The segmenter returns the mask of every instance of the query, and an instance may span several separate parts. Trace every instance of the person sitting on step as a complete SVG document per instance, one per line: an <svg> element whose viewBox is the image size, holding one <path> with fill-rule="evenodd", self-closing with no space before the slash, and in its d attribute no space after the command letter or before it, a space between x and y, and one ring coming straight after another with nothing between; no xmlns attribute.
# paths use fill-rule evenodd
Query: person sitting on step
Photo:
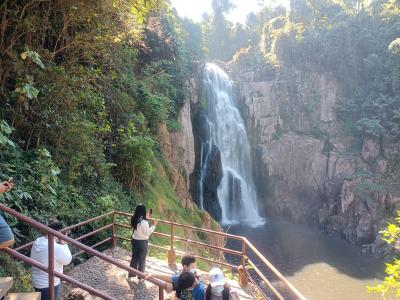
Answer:
<svg viewBox="0 0 400 300"><path fill-rule="evenodd" d="M54 245L54 269L56 272L63 273L63 266L71 263L72 257L69 247L64 241L55 238ZM48 247L48 236L43 236L36 239L32 245L30 258L48 267L49 258ZM32 282L33 286L37 292L41 292L41 300L50 300L49 290L48 273L32 266ZM59 232L63 227L62 222L58 219L53 219L48 222L48 227ZM58 299L60 291L61 283L59 278L55 277L54 280L54 288L55 300Z"/></svg>
<svg viewBox="0 0 400 300"><path fill-rule="evenodd" d="M0 249L3 249L11 246L14 242L14 237L10 227L9 226L5 220L5 219L2 212L0 214ZM9 180L4 182L0 183L0 195L6 192L7 192L11 191L13 187L13 182L11 177Z"/></svg>
<svg viewBox="0 0 400 300"><path fill-rule="evenodd" d="M183 272L179 275L178 279L178 283L179 289L177 292L176 297L181 300L204 300L205 298L205 291L206 291L205 287L196 277L194 273L190 272Z"/></svg>
<svg viewBox="0 0 400 300"><path fill-rule="evenodd" d="M238 300L239 298L237 292L229 286L229 285L225 280L224 275L221 269L217 268L212 268L209 273L209 278L210 282L206 289L205 296L205 300Z"/></svg>
<svg viewBox="0 0 400 300"><path fill-rule="evenodd" d="M197 275L196 266L196 259L194 256L190 255L184 255L181 260L182 268L182 272L189 272L193 273L196 278L199 279ZM152 274L152 277L157 278L168 283L172 284L172 290L175 291L177 296L180 292L180 288L178 283L179 279L179 274L170 275L168 274Z"/></svg>

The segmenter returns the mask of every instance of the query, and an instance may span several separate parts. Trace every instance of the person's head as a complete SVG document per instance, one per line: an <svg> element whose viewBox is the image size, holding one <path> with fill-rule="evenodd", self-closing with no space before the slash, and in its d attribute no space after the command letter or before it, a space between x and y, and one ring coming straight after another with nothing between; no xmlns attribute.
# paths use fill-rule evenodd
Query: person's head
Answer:
<svg viewBox="0 0 400 300"><path fill-rule="evenodd" d="M192 292L193 288L197 285L197 281L195 276L193 273L189 272L183 272L179 275L178 280L178 288L176 292L176 296L180 299L190 300L194 300L194 298Z"/></svg>
<svg viewBox="0 0 400 300"><path fill-rule="evenodd" d="M52 229L58 231L62 230L63 229L63 225L62 221L58 218L53 218L49 220L47 226Z"/></svg>
<svg viewBox="0 0 400 300"><path fill-rule="evenodd" d="M208 285L206 293L207 299L210 299L211 294L215 296L222 296L224 300L225 298L224 291L228 290L227 289L227 285L222 270L218 268L214 268L210 270L209 275L210 284ZM229 300L229 295L228 298Z"/></svg>
<svg viewBox="0 0 400 300"><path fill-rule="evenodd" d="M183 272L190 272L195 273L196 271L196 259L194 256L190 255L184 255L181 260L181 261Z"/></svg>
<svg viewBox="0 0 400 300"><path fill-rule="evenodd" d="M194 274L190 272L182 272L179 276L178 281L178 285L180 290L185 291L183 290L188 290L194 288L196 285L196 278Z"/></svg>
<svg viewBox="0 0 400 300"><path fill-rule="evenodd" d="M134 213L131 219L131 225L134 230L138 229L137 228L138 223L142 220L146 220L146 208L144 204L138 204L135 209Z"/></svg>

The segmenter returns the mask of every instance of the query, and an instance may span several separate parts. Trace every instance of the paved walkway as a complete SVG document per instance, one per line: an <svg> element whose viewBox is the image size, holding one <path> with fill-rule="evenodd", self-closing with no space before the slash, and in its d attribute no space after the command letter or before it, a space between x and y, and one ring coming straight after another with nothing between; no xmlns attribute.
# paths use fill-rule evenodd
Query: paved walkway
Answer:
<svg viewBox="0 0 400 300"><path fill-rule="evenodd" d="M127 272L97 258L96 256L75 267L66 274L90 286L103 291L119 300L129 299L148 300L158 299L158 287L147 281L139 284L136 279L133 283L128 283L127 278ZM166 261L148 257L146 267L146 273L160 273L175 274L169 269ZM130 260L130 252L118 247L113 250L107 250L104 253L128 265ZM256 298L250 295L239 287L235 281L228 280L229 284L239 291L240 299L247 300ZM67 299L66 296L73 287L63 284L61 299ZM208 283L207 273L200 272L200 276L205 283ZM174 293L168 294L165 291L165 299L174 299ZM95 297L92 299L100 299Z"/></svg>

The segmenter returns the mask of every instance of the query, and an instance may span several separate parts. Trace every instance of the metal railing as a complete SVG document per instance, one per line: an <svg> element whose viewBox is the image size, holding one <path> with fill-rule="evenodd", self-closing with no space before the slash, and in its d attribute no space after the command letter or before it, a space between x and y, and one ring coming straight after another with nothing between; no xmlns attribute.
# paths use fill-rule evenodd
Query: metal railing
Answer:
<svg viewBox="0 0 400 300"><path fill-rule="evenodd" d="M58 277L96 296L106 299L114 299L114 298L75 280L69 276L55 272L52 263L55 259L51 259L54 249L54 237L61 239L82 250L72 256L74 257L86 253L96 256L116 266L151 282L159 287L159 299L163 299L164 295L164 289L168 288L166 283L155 278L146 275L119 262L104 254L93 249L106 243L111 242L111 247L117 246L117 240L121 240L130 242L131 238L125 237L117 234L117 228L131 230L131 226L126 223L118 223L118 217L122 217L122 219L131 218L132 214L118 211L113 211L65 228L59 232L53 230L12 210L1 204L0 209L24 222L29 224L48 234L49 240L49 266L47 267L17 252L26 249L31 246L33 242L21 246L14 249L5 249L4 252L17 259L21 260L30 265L49 273L49 287L54 286L54 276ZM307 300L257 249L250 241L244 237L221 232L163 220L153 219L157 220L159 224L163 224L169 226L169 234L155 231L153 235L169 239L169 247L165 247L153 244L148 245L152 247L164 251L171 251L175 254L183 255L187 252L177 250L175 246L175 242L181 242L199 247L216 251L234 256L240 258L240 265L247 275L247 281L251 281L265 299L269 299L264 290L260 285L260 280L267 289L268 293L272 294L276 299L283 300L287 299L282 294L281 288L278 289L269 278L273 275L276 280L282 283L286 287L285 291L290 293L289 299ZM216 245L212 245L175 235L178 228L186 230L191 230L226 239L231 239L241 243L241 247L240 251ZM112 217L111 223L83 235L75 239L71 238L61 233L63 233L91 223ZM79 241L111 228L112 230L111 236L91 246L87 246L79 242ZM238 270L240 267L224 260L217 260L212 258L199 255L192 255L199 259L214 264ZM249 269L252 269L257 276L261 279L257 282L250 275ZM249 253L262 264L258 266L249 258ZM268 277L258 268L261 267L268 269ZM169 264L174 264L176 261L169 261ZM169 254L167 259L170 260Z"/></svg>
<svg viewBox="0 0 400 300"><path fill-rule="evenodd" d="M104 254L92 249L111 240L113 247L115 244L115 235L91 247L85 245L77 241L105 230L112 227L115 231L114 221L110 224L83 236L75 240L67 236L60 232L54 230L13 210L0 203L0 210L37 229L47 234L48 240L48 252L49 256L48 267L16 251L24 249L32 245L32 243L13 249L8 248L0 250L5 253L29 265L37 268L49 274L49 288L50 300L54 300L54 278L57 277L94 295L107 300L117 300L117 299L103 292L93 288L70 277L54 270L54 241L55 237L68 243L82 250L82 251L76 254L87 253L129 272L154 284L159 287L159 299L164 300L164 289L167 289L167 283L152 277L148 277L147 275L120 262ZM103 219L111 215L115 216L115 212L111 212L75 225L65 228L63 232L89 223L98 220Z"/></svg>
<svg viewBox="0 0 400 300"><path fill-rule="evenodd" d="M157 232L153 232L154 235L162 237L169 238L170 242L168 248L150 244L150 246L167 251L173 250L179 254L184 254L184 252L175 250L174 241L180 241L191 245L200 246L206 248L220 251L224 253L240 257L241 265L244 269L248 277L250 277L247 266L250 265L251 267L272 294L279 300L285 300L285 298L282 294L264 274L260 270L254 262L249 258L248 254L249 250L262 264L272 274L281 282L291 294L291 298L295 297L295 299L306 300L306 299L280 272L275 268L271 262L267 260L247 238L222 232L200 228L193 226L176 223L174 222L155 219L159 224L164 224L169 226L169 234ZM177 228L188 229L216 236L222 237L226 239L233 239L241 242L241 251L235 250L191 240L183 237L179 237L175 235L174 230ZM229 263L225 261L217 260L194 255L197 258L212 263L232 268L238 270L238 266ZM113 214L117 216L131 217L132 214L117 211ZM263 291L259 284L253 280L254 283L259 291L266 299L268 298ZM121 228L131 228L130 226L125 224L115 223L115 226ZM121 236L115 235L115 238L130 241L130 239ZM114 222L116 219L114 215Z"/></svg>

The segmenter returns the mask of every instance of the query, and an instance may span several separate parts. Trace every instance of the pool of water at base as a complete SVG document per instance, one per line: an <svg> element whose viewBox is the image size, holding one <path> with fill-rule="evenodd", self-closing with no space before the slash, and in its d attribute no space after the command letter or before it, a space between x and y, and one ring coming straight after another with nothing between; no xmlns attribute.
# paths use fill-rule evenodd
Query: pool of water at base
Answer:
<svg viewBox="0 0 400 300"><path fill-rule="evenodd" d="M309 300L371 300L380 299L379 295L368 293L367 285L374 285L380 283L384 276L384 261L361 253L360 247L350 244L343 240L322 234L304 226L297 225L281 220L273 220L269 219L262 227L254 228L242 226L233 226L227 229L228 233L246 236L273 265ZM231 241L227 245L241 250L241 244ZM257 266L262 265L256 260Z"/></svg>

